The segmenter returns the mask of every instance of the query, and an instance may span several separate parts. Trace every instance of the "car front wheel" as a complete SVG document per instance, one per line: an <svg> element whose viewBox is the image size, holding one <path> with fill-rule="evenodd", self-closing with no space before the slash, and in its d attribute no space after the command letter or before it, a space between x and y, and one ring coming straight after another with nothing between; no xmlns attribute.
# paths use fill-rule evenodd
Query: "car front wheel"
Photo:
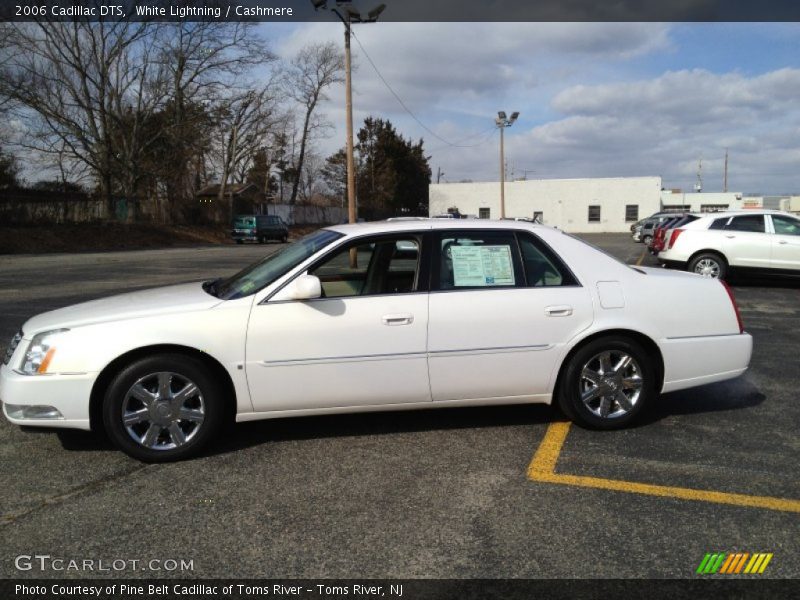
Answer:
<svg viewBox="0 0 800 600"><path fill-rule="evenodd" d="M561 378L558 402L563 413L578 425L594 429L616 429L628 425L646 407L652 403L656 394L656 372L652 360L641 346L633 340L619 336L610 336L594 340L579 349L570 359Z"/></svg>
<svg viewBox="0 0 800 600"><path fill-rule="evenodd" d="M196 455L217 433L222 422L223 412L219 386L209 377L207 368L197 359L181 355L159 355L138 360L121 371L112 381L105 395L103 407L103 418L106 431L115 445L133 458L147 462L166 462L183 459Z"/></svg>

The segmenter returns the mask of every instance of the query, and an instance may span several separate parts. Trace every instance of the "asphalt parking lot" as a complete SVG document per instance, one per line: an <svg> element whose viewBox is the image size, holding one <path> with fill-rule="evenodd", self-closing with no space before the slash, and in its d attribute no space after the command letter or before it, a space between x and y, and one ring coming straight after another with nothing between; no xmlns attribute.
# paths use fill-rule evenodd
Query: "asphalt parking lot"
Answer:
<svg viewBox="0 0 800 600"><path fill-rule="evenodd" d="M17 571L13 558L21 554L45 554L66 559L193 560L189 572L121 572L123 576L261 577L582 578L692 578L706 552L773 553L763 577L800 578L800 436L800 406L796 392L800 374L800 285L782 282L744 281L734 285L745 325L756 341L750 371L736 380L666 395L637 427L617 432L593 432L558 424L559 416L547 405L297 418L239 425L205 457L182 464L140 465L88 433L23 431L0 419L0 577L86 577L92 572ZM26 318L46 310L119 292L224 275L279 247L255 245L92 254L0 257L0 351ZM628 235L586 235L589 240L630 263L654 264Z"/></svg>

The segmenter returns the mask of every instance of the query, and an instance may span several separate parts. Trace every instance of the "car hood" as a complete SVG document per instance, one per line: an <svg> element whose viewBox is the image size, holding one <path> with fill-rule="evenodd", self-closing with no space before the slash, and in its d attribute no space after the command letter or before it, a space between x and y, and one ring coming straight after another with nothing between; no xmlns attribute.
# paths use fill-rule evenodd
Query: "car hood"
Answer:
<svg viewBox="0 0 800 600"><path fill-rule="evenodd" d="M70 328L118 320L123 320L156 315L209 309L223 301L203 291L202 282L194 282L127 293L82 303L43 313L30 319L24 324L23 328L26 338L44 331L60 328Z"/></svg>

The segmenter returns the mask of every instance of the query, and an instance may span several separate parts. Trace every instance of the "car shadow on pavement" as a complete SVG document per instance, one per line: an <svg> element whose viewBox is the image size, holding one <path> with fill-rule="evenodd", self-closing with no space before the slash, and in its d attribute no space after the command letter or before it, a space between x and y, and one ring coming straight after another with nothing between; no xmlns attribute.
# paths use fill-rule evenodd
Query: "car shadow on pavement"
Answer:
<svg viewBox="0 0 800 600"><path fill-rule="evenodd" d="M547 424L560 418L557 411L548 405L513 405L490 407L458 408L328 415L267 420L237 424L204 454L209 455L227 453L268 442L381 435L465 429L493 428L511 426Z"/></svg>
<svg viewBox="0 0 800 600"><path fill-rule="evenodd" d="M526 425L546 425L564 418L556 408L541 404L479 407L341 414L273 419L229 425L215 443L202 453L203 457L230 453L269 442L380 435L465 429L476 429ZM750 381L740 378L731 381L665 394L630 427L636 428L648 426L668 417L701 413L724 412L755 407L766 399ZM72 430L55 430L64 450L83 452L114 450L114 447L104 435ZM39 434L52 431L40 429Z"/></svg>
<svg viewBox="0 0 800 600"><path fill-rule="evenodd" d="M746 288L759 288L782 289L795 290L800 289L800 277L796 278L762 277L737 274L731 274L726 281L732 286Z"/></svg>
<svg viewBox="0 0 800 600"><path fill-rule="evenodd" d="M650 410L646 411L633 425L633 427L642 427L658 422L668 417L706 413L727 412L756 407L765 401L766 397L753 383L743 377L731 380L664 394L659 397Z"/></svg>

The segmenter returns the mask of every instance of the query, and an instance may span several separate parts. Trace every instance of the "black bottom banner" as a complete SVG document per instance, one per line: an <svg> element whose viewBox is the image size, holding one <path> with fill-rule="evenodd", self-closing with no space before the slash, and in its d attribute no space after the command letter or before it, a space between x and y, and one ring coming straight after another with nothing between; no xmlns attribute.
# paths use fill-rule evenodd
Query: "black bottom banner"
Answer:
<svg viewBox="0 0 800 600"><path fill-rule="evenodd" d="M769 599L800 597L800 582L792 580L705 578L688 580L568 580L486 579L452 580L431 579L361 580L308 579L264 580L184 580L170 579L148 580L107 580L101 579L65 580L0 580L0 599L5 600L73 600L96 599L121 600L202 600L270 598L315 600L325 598L367 600L386 598L410 600L445 599L505 599L644 598L648 600L684 598Z"/></svg>

